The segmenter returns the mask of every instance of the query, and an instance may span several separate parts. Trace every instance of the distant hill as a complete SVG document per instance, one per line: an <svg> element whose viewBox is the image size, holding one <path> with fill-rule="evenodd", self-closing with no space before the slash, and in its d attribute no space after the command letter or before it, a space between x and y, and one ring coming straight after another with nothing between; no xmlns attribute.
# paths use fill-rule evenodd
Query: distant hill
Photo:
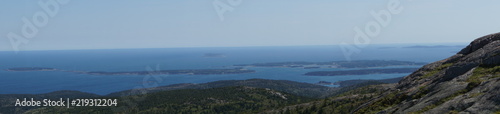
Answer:
<svg viewBox="0 0 500 114"><path fill-rule="evenodd" d="M147 89L144 89L146 94L140 94L133 90L118 92L103 96L75 91L60 91L44 94L22 94L0 95L0 109L0 113L23 113L28 110L28 113L119 113L143 113L166 113L164 111L182 113L198 112L201 113L212 113L229 112L240 113L244 112L251 113L274 109L278 109L287 106L302 103L309 102L315 99L320 99L325 97L338 95L348 91L369 85L380 84L382 82L374 81L369 81L355 85L341 88L333 88L312 84L281 80L250 79L248 80L233 80L221 81L199 84L178 84ZM105 98L118 99L119 103L119 107L73 107L68 109L65 107L13 107L16 98L20 99L25 98L34 98L39 101L42 98L52 99L65 98Z"/></svg>
<svg viewBox="0 0 500 114"><path fill-rule="evenodd" d="M311 99L309 98L297 96L269 89L258 88L243 86L237 86L235 87L226 87L206 89L190 89L166 91L151 93L145 96L144 95L144 100L135 101L133 106L121 105L123 107L78 107L74 108L54 107L49 107L32 110L26 113L107 113L254 113L270 109L311 101ZM120 97L117 99L132 99L136 97L143 97L139 95L140 96L128 96Z"/></svg>
<svg viewBox="0 0 500 114"><path fill-rule="evenodd" d="M434 45L430 46L418 45L414 45L416 46L412 46L402 47L405 48L461 48L466 46L463 45L457 45L453 46L447 45Z"/></svg>
<svg viewBox="0 0 500 114"><path fill-rule="evenodd" d="M174 90L183 89L203 89L223 87L234 86L244 86L260 88L267 88L288 93L300 96L315 98L320 98L332 95L339 89L335 88L318 85L308 83L304 83L285 80L278 80L256 79L250 79L248 80L229 80L210 82L209 83L195 84L188 83L184 84L177 84L152 88L146 88L139 90L129 90L118 92L112 93L106 96L124 96L141 94L142 92L151 93L162 91Z"/></svg>

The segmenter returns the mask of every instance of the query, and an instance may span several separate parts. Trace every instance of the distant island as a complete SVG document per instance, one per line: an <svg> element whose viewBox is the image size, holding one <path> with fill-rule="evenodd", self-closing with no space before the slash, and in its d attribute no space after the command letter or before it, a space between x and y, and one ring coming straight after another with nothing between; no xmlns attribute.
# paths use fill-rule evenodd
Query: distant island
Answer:
<svg viewBox="0 0 500 114"><path fill-rule="evenodd" d="M457 45L453 46L445 45L436 45L430 46L418 45L414 45L416 46L412 46L402 47L405 48L462 48L466 46L463 45Z"/></svg>
<svg viewBox="0 0 500 114"><path fill-rule="evenodd" d="M192 70L194 69L186 70L170 70L150 71L140 71L120 72L100 72L102 71L96 72L83 72L84 74L99 75L150 75L169 74L176 75L180 74L195 75L207 75L226 74L234 74L251 73L255 72L255 70L251 70L245 69L235 68L237 69L198 69Z"/></svg>
<svg viewBox="0 0 500 114"><path fill-rule="evenodd" d="M370 69L354 70L336 71L319 71L309 72L303 75L312 76L333 76L350 75L358 75L377 74L381 74L400 73L409 73L413 72L417 70L417 68L391 68L387 69Z"/></svg>
<svg viewBox="0 0 500 114"><path fill-rule="evenodd" d="M385 46L387 47L379 47L376 49L389 49L400 48L398 47L389 47Z"/></svg>
<svg viewBox="0 0 500 114"><path fill-rule="evenodd" d="M252 73L256 71L254 70L250 70L241 68L227 69L195 69L175 70L170 70L150 71L135 71L115 72L95 71L89 71L91 72L85 71L71 71L59 70L54 68L38 67L22 67L18 68L10 68L5 70L8 71L60 71L76 73L82 74L99 75L152 75L167 74L178 75L176 74L197 75L207 75L228 74L233 74Z"/></svg>
<svg viewBox="0 0 500 114"><path fill-rule="evenodd" d="M53 71L58 70L54 68L38 67L19 67L17 68L10 68L5 70L8 71Z"/></svg>
<svg viewBox="0 0 500 114"><path fill-rule="evenodd" d="M381 79L361 79L347 80L334 82L324 81L320 81L314 84L321 85L338 85L339 87L343 87L354 86L360 84L372 82L385 83L397 83L405 77L395 77L397 78Z"/></svg>
<svg viewBox="0 0 500 114"><path fill-rule="evenodd" d="M245 69L245 67L274 67L297 68L309 69L332 68L372 68L376 67L399 66L418 66L423 65L426 63L404 61L388 60L359 60L357 61L342 61L320 62L280 62L266 63L244 64L235 65L231 68L225 69L188 69L172 70L146 71L126 71L118 72L96 71L71 71L61 70L53 68L43 67L28 67L10 68L5 70L10 71L59 71L76 73L80 74L101 75L149 75L153 74L154 75L169 74L176 75L180 74L184 75L210 75L229 74L233 74L252 73L257 71ZM405 73L414 71L416 69L409 69L404 68L400 69L369 69L365 70L343 71L318 71L306 73L305 75L316 76L324 76L347 75L358 75L384 73ZM211 53L205 56L211 56L213 57L224 56L220 54Z"/></svg>
<svg viewBox="0 0 500 114"><path fill-rule="evenodd" d="M466 46L464 45L413 45L413 46L397 47L379 47L376 49L387 49L402 48L462 48Z"/></svg>
<svg viewBox="0 0 500 114"><path fill-rule="evenodd" d="M210 58L217 57L227 57L223 54L221 53L206 53L202 56L205 57L212 57Z"/></svg>
<svg viewBox="0 0 500 114"><path fill-rule="evenodd" d="M342 61L320 62L279 62L265 63L245 64L241 64L235 65L233 66L244 67L278 67L297 68L311 69L320 68L364 68L377 67L398 66L418 66L426 64L427 63L417 62L402 61L392 60L359 60L357 61Z"/></svg>

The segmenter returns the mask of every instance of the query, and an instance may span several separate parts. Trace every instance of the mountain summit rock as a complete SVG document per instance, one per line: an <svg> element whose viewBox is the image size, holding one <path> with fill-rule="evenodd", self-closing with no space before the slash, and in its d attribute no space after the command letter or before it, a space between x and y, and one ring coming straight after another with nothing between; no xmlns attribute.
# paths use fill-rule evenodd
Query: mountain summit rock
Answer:
<svg viewBox="0 0 500 114"><path fill-rule="evenodd" d="M471 113L492 113L500 111L500 33L496 33L481 37L473 41L466 47L456 54L446 59L426 65L409 75L402 80L393 88L389 91L357 108L353 113L429 113L433 114L438 113L456 113L460 112Z"/></svg>

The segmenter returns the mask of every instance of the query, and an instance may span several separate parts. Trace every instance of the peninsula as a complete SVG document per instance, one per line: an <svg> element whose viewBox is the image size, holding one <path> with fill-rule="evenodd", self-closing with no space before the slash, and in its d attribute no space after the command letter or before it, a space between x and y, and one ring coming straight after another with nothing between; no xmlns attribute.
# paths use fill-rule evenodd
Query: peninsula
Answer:
<svg viewBox="0 0 500 114"><path fill-rule="evenodd" d="M182 74L189 75L209 75L228 74L234 74L251 73L255 72L255 70L251 70L245 69L235 68L237 69L199 69L179 70L169 70L149 71L138 71L118 72L105 72L101 71L93 72L82 72L83 74L98 75L158 75L165 74L180 75L178 74L184 75Z"/></svg>
<svg viewBox="0 0 500 114"><path fill-rule="evenodd" d="M101 75L154 75L169 74L176 75L180 74L193 75L212 75L229 74L233 74L252 73L256 71L254 70L250 70L241 68L227 69L194 69L174 70L169 70L149 71L130 71L116 72L96 71L71 71L59 70L54 68L38 67L22 67L20 68L10 68L5 70L8 71L60 71L76 73L80 74Z"/></svg>
<svg viewBox="0 0 500 114"><path fill-rule="evenodd" d="M245 64L241 64L235 65L233 66L244 67L277 67L296 68L302 68L306 69L319 68L366 68L377 67L398 66L419 66L424 65L427 63L417 62L404 61L390 60L359 60L355 61L341 61L319 62L279 62L263 63Z"/></svg>
<svg viewBox="0 0 500 114"><path fill-rule="evenodd" d="M417 68L390 68L386 69L369 69L353 70L335 71L315 71L306 73L305 75L310 76L334 76L351 75L358 75L377 74L382 74L401 73L409 73L413 72L417 70Z"/></svg>
<svg viewBox="0 0 500 114"><path fill-rule="evenodd" d="M54 68L38 67L19 67L17 68L10 68L5 70L8 71L53 71L58 70Z"/></svg>

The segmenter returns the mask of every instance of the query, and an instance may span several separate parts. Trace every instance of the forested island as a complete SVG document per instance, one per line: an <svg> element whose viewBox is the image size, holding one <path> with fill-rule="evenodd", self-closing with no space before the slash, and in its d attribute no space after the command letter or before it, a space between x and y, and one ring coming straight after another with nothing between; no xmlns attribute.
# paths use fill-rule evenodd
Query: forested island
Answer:
<svg viewBox="0 0 500 114"><path fill-rule="evenodd" d="M426 64L427 63L417 62L404 61L390 60L360 60L356 61L341 61L319 62L279 62L263 63L245 64L241 64L235 65L233 66L244 67L277 67L296 68L302 68L306 69L317 68L364 68L377 67L398 66L418 66Z"/></svg>
<svg viewBox="0 0 500 114"><path fill-rule="evenodd" d="M83 72L84 74L99 75L150 75L167 74L178 75L178 74L197 75L207 75L226 74L233 74L252 73L256 71L254 70L252 70L237 68L233 69L199 69L179 70L169 70L149 71L139 71L119 72L105 72L101 71L93 72Z"/></svg>
<svg viewBox="0 0 500 114"><path fill-rule="evenodd" d="M254 70L250 70L241 68L227 69L194 69L174 70L169 70L149 71L130 71L116 72L96 71L73 71L59 70L54 68L38 67L21 67L19 68L10 68L5 70L8 71L60 71L76 73L82 74L99 75L152 75L169 74L176 75L180 74L193 75L210 75L229 74L233 74L252 73L256 71Z"/></svg>
<svg viewBox="0 0 500 114"><path fill-rule="evenodd" d="M319 71L309 72L304 75L311 76L334 76L351 75L358 75L377 74L381 74L400 73L409 73L413 72L417 70L417 68L390 68L386 69L369 69L353 70L335 71Z"/></svg>
<svg viewBox="0 0 500 114"><path fill-rule="evenodd" d="M17 68L10 68L5 70L8 71L53 71L58 70L54 68L38 67L19 67Z"/></svg>

